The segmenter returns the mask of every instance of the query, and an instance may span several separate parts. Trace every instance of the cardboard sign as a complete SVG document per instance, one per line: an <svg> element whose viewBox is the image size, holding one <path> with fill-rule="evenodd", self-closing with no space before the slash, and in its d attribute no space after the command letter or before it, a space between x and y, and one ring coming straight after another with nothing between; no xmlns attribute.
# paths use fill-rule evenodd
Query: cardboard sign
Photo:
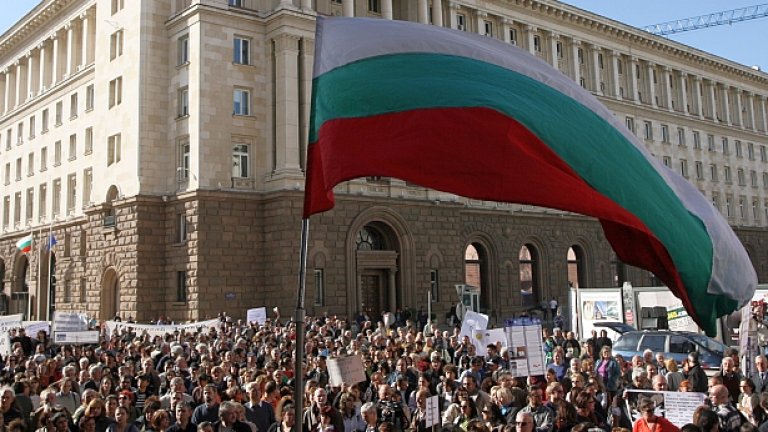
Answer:
<svg viewBox="0 0 768 432"><path fill-rule="evenodd" d="M357 356L352 356L330 359L328 359L327 363L330 385L336 387L340 386L344 383L350 385L365 381L366 377L361 358Z"/></svg>
<svg viewBox="0 0 768 432"><path fill-rule="evenodd" d="M247 310L246 317L246 322L249 323L256 322L260 325L264 325L266 321L267 317L266 307L261 307L259 308L252 308Z"/></svg>
<svg viewBox="0 0 768 432"><path fill-rule="evenodd" d="M145 332L153 338L157 336L163 337L167 334L171 334L183 330L187 332L191 331L195 332L202 328L214 328L219 329L222 323L217 319L213 319L205 321L185 324L151 325L131 323L115 321L107 321L104 323L108 335L113 335L116 331L119 335L124 328L132 328L138 336Z"/></svg>
<svg viewBox="0 0 768 432"><path fill-rule="evenodd" d="M483 330L487 329L489 317L486 315L468 310L465 314L462 324L461 330L459 334L459 341L465 336L468 336L472 340L473 339L475 330Z"/></svg>
<svg viewBox="0 0 768 432"><path fill-rule="evenodd" d="M94 331L66 332L58 331L54 335L54 343L59 345L68 344L98 344L100 340L100 331Z"/></svg>
<svg viewBox="0 0 768 432"><path fill-rule="evenodd" d="M425 426L430 427L441 424L441 417L439 407L439 396L435 395L427 398L426 403L426 422Z"/></svg>
<svg viewBox="0 0 768 432"><path fill-rule="evenodd" d="M707 397L705 393L659 391L627 390L625 400L625 407L633 423L642 416L637 407L641 400L648 399L653 400L655 404L655 415L664 417L672 423L679 427L691 422L695 410L700 406L704 404Z"/></svg>
<svg viewBox="0 0 768 432"><path fill-rule="evenodd" d="M65 312L55 311L53 318L53 326L54 332L79 332L88 330L89 320L86 314L74 312Z"/></svg>
<svg viewBox="0 0 768 432"><path fill-rule="evenodd" d="M487 356L487 346L491 344L497 345L497 343L501 343L502 348L507 346L507 337L503 328L495 328L497 329L474 330L474 335L471 340L476 349L476 354L479 356Z"/></svg>
<svg viewBox="0 0 768 432"><path fill-rule="evenodd" d="M22 327L23 320L23 314L13 314L15 315L0 316L0 332L8 332L12 329Z"/></svg>
<svg viewBox="0 0 768 432"><path fill-rule="evenodd" d="M34 339L37 339L37 335L40 330L44 331L50 336L51 333L50 328L50 321L23 321L22 325L25 329L27 335Z"/></svg>

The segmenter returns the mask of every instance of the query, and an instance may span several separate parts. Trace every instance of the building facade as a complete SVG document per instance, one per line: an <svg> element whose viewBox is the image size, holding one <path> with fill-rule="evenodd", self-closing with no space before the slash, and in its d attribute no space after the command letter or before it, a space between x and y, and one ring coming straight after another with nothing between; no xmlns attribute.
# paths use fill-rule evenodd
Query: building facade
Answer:
<svg viewBox="0 0 768 432"><path fill-rule="evenodd" d="M120 316L148 320L163 316L176 320L205 319L223 311L241 318L248 307L277 306L289 311L295 305L315 19L319 15L363 16L419 22L483 34L525 48L592 92L642 139L654 155L695 184L728 219L748 249L761 282L767 279L768 231L768 74L555 1L541 0L44 0L0 38L0 284L0 310L42 320L53 310L83 311L98 319ZM564 305L570 287L659 284L651 273L619 263L594 219L559 211L528 206L470 200L388 178L364 178L338 186L336 209L311 218L307 281L308 313L352 315L363 309L374 315L386 310L426 308L429 291L437 314L449 312L457 301L454 285L467 283L480 288L480 306L495 322L556 297ZM31 253L19 253L15 242L30 233L36 241Z"/></svg>

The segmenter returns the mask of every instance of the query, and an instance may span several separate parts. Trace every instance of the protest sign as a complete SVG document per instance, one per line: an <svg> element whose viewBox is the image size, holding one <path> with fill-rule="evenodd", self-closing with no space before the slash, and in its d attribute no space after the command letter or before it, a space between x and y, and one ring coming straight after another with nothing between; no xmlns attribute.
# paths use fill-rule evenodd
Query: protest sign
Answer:
<svg viewBox="0 0 768 432"><path fill-rule="evenodd" d="M0 316L0 332L7 332L13 329L18 328L22 326L22 322L23 316L22 314L13 314L15 315Z"/></svg>
<svg viewBox="0 0 768 432"><path fill-rule="evenodd" d="M55 333L60 331L67 332L71 332L88 331L89 320L86 314L75 312L65 312L55 311L53 318L53 329Z"/></svg>
<svg viewBox="0 0 768 432"><path fill-rule="evenodd" d="M11 354L11 348L10 337L8 332L0 332L0 355L4 358Z"/></svg>
<svg viewBox="0 0 768 432"><path fill-rule="evenodd" d="M327 367L329 374L330 386L340 386L344 383L350 385L365 381L366 377L360 357L356 356L343 357L327 360Z"/></svg>
<svg viewBox="0 0 768 432"><path fill-rule="evenodd" d="M706 394L702 393L689 392L652 391L644 390L629 390L625 392L625 408L633 423L642 416L638 410L638 406L642 400L647 399L653 400L655 405L655 415L667 418L672 423L679 427L692 422L693 413L700 406L705 404L706 398Z"/></svg>
<svg viewBox="0 0 768 432"><path fill-rule="evenodd" d="M258 308L252 308L247 310L246 316L246 320L248 324L255 322L260 325L264 325L266 321L267 317L266 308L264 307L260 307Z"/></svg>
<svg viewBox="0 0 768 432"><path fill-rule="evenodd" d="M439 396L435 395L427 398L426 403L426 418L425 427L431 427L437 425L441 425L441 417L439 407Z"/></svg>
<svg viewBox="0 0 768 432"><path fill-rule="evenodd" d="M140 324L116 321L106 321L104 324L109 335L120 334L123 329L132 328L137 335L141 335L145 332L152 338L158 336L162 337L168 334L172 334L178 331L195 332L201 329L215 328L219 329L222 323L217 319L212 319L206 321L196 322L185 324L164 324L158 325Z"/></svg>
<svg viewBox="0 0 768 432"><path fill-rule="evenodd" d="M500 344L502 348L507 346L507 337L503 328L495 328L497 329L474 330L473 335L471 339L473 344L476 348L476 354L479 356L487 356L487 346L491 344L497 345Z"/></svg>
<svg viewBox="0 0 768 432"><path fill-rule="evenodd" d="M34 339L36 339L39 331L45 331L49 335L51 334L50 329L50 321L23 321L22 326L25 330L27 335Z"/></svg>
<svg viewBox="0 0 768 432"><path fill-rule="evenodd" d="M509 320L505 323L505 329L507 340L507 346L510 359L509 369L513 376L520 377L541 375L545 375L545 363L542 340L542 329L539 319L521 318Z"/></svg>
<svg viewBox="0 0 768 432"><path fill-rule="evenodd" d="M459 334L460 341L464 336L468 336L471 340L473 339L475 330L486 330L488 323L489 316L487 315L468 310L465 314L462 324L461 330Z"/></svg>
<svg viewBox="0 0 768 432"><path fill-rule="evenodd" d="M100 333L97 331L78 331L72 332L60 331L56 331L54 337L54 343L59 345L68 344L95 344L99 343L99 339Z"/></svg>

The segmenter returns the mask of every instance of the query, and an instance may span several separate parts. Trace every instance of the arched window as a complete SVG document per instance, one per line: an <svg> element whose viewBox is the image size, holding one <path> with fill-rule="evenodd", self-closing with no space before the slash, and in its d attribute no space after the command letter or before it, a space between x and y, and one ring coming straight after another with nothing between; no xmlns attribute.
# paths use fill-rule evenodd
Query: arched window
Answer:
<svg viewBox="0 0 768 432"><path fill-rule="evenodd" d="M612 286L618 287L622 287L625 281L627 281L626 270L626 266L623 262L619 260L614 252L611 256L611 266Z"/></svg>
<svg viewBox="0 0 768 432"><path fill-rule="evenodd" d="M358 233L356 239L356 250L385 250L384 238L377 230L368 226L364 226Z"/></svg>
<svg viewBox="0 0 768 432"><path fill-rule="evenodd" d="M569 287L575 288L584 287L584 273L583 269L584 261L584 256L583 249L577 245L573 245L568 249L567 256L567 267Z"/></svg>
<svg viewBox="0 0 768 432"><path fill-rule="evenodd" d="M520 248L519 257L519 273L520 289L522 300L522 306L527 307L538 304L539 290L539 255L535 246L531 244L526 244Z"/></svg>
<svg viewBox="0 0 768 432"><path fill-rule="evenodd" d="M490 283L488 253L486 248L482 243L474 242L468 245L465 250L465 284L479 288L479 295L477 307L481 310L488 310L493 308L492 303L492 294L491 287L487 285Z"/></svg>
<svg viewBox="0 0 768 432"><path fill-rule="evenodd" d="M472 243L465 249L465 283L472 286L481 287L481 262L480 257L476 248Z"/></svg>

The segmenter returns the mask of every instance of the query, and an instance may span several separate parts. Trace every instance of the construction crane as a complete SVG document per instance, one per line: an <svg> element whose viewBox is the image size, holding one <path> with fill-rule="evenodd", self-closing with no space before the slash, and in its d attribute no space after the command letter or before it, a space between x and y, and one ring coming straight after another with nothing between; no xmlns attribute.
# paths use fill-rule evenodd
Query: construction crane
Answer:
<svg viewBox="0 0 768 432"><path fill-rule="evenodd" d="M653 34L662 36L694 30L755 19L762 18L768 16L768 3L758 5L724 11L683 19L675 20L658 24L642 27L643 30Z"/></svg>

